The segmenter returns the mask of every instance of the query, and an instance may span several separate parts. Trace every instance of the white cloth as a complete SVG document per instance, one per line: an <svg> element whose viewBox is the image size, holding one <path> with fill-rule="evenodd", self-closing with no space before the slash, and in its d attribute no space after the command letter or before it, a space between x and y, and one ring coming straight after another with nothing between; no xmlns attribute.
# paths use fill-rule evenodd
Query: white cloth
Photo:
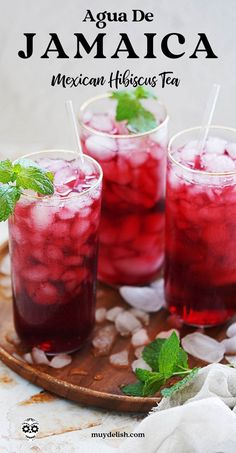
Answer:
<svg viewBox="0 0 236 453"><path fill-rule="evenodd" d="M150 415L141 422L134 432L139 433L144 433L146 437L133 437L126 440L120 447L120 453L134 452L140 453L236 453L236 370L225 365L217 364L212 364L203 368L191 383L168 398L164 398L157 408L154 408Z"/></svg>

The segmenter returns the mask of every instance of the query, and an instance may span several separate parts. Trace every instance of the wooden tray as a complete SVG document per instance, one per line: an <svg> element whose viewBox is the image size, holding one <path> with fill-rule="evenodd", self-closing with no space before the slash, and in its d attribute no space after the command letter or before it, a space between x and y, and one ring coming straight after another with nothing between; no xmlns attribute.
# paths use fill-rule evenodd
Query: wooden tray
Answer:
<svg viewBox="0 0 236 453"><path fill-rule="evenodd" d="M131 369L118 369L109 364L108 357L94 357L90 343L78 352L73 354L73 359L70 365L62 369L57 370L43 365L29 365L21 360L14 357L14 352L21 355L28 350L23 344L16 346L7 341L7 333L14 331L12 317L12 309L10 285L5 275L0 272L0 313L1 317L0 334L0 359L13 370L27 380L45 389L62 397L87 405L92 405L115 411L138 412L148 412L160 399L160 395L153 397L130 397L123 395L120 389L121 385L136 381ZM116 289L99 284L97 295L97 306L109 308L116 304L128 308ZM148 331L151 340L155 338L156 334L160 331L169 329L171 326L166 322L168 315L167 310L162 310L155 314L151 314L151 319ZM128 348L130 363L135 359L133 349L130 345L130 339L118 336L113 348L112 353ZM208 329L207 333L218 339L224 339L226 326ZM8 244L3 244L0 248L0 264L8 252ZM202 361L190 358L190 366L203 365ZM185 327L180 334L184 335L193 330Z"/></svg>

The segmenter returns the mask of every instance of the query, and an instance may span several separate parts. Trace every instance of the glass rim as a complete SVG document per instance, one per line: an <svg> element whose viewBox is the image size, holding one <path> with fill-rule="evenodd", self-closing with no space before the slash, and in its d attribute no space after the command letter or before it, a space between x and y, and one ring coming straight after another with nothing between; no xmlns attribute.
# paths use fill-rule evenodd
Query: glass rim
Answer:
<svg viewBox="0 0 236 453"><path fill-rule="evenodd" d="M230 127L224 126L214 125L210 125L212 126L205 126L204 128L201 126L197 126L182 130L174 135L173 135L169 141L167 149L167 153L168 159L176 165L194 174L198 174L213 176L229 176L236 175L236 169L232 171L228 172L212 172L204 170L193 169L193 168L188 167L175 159L171 153L171 145L172 147L174 141L179 137L185 134L190 132L195 131L202 129L206 129L213 130L218 129L236 133L236 129Z"/></svg>
<svg viewBox="0 0 236 453"><path fill-rule="evenodd" d="M107 137L119 139L119 138L124 139L136 138L141 137L155 133L157 131L163 126L168 123L169 119L169 116L166 109L165 104L158 100L156 102L164 108L165 117L163 121L159 125L154 128L149 130L149 131L137 133L133 133L129 135L127 134L110 134L107 132L99 131L89 126L84 123L81 117L81 115L89 105L97 101L104 99L109 98L109 94L108 92L103 94L95 96L90 98L81 105L79 111L78 117L79 123L82 127L91 133L101 136L105 136Z"/></svg>
<svg viewBox="0 0 236 453"><path fill-rule="evenodd" d="M93 158L85 154L83 156L88 160L94 162L97 167L99 171L99 176L95 183L90 187L81 192L74 193L73 195L69 194L67 196L61 197L56 195L55 198L60 199L62 200L60 201L69 200L73 200L71 199L77 198L86 194L97 187L102 181L103 175L103 171L99 163ZM72 150L58 149L47 149L45 150L37 151L30 153L28 153L24 155L17 158L13 163L20 159L29 158L38 154L39 155L43 154L42 155L50 153L67 153L69 154L78 156L77 152ZM29 198L38 200L42 201L45 199L48 201L53 199L54 194L50 195L41 196L29 194L22 192L22 196Z"/></svg>

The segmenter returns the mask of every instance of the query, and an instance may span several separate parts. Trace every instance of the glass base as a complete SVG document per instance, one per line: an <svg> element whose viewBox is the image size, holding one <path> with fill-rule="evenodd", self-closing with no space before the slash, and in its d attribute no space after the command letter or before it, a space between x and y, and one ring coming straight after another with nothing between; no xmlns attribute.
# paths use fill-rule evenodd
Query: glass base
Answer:
<svg viewBox="0 0 236 453"><path fill-rule="evenodd" d="M190 327L201 328L211 328L223 325L229 321L234 317L235 313L234 311L218 310L220 311L214 310L202 311L196 312L198 311L193 311L187 314L182 310L177 310L175 305L167 307L171 314L179 317L183 324Z"/></svg>
<svg viewBox="0 0 236 453"><path fill-rule="evenodd" d="M32 350L33 347L36 347L41 350L44 351L47 356L54 356L60 354L71 354L79 350L85 346L91 338L93 332L93 328L86 337L79 337L67 339L60 338L60 340L56 339L51 339L43 340L36 337L30 336L30 338L27 334L27 337L23 336L18 333L19 337L28 349Z"/></svg>

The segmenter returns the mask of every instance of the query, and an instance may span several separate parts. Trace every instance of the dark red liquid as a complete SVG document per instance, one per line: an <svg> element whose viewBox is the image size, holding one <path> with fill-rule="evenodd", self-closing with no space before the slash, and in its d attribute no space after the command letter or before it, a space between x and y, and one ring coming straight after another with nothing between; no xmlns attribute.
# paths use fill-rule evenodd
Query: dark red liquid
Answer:
<svg viewBox="0 0 236 453"><path fill-rule="evenodd" d="M167 177L166 236L166 257L165 270L166 296L170 312L180 315L187 324L199 326L212 326L225 322L235 313L236 303L236 192L235 181L225 183L222 178L217 182L211 175L204 183L204 176L198 176L199 180L186 181L184 177L190 178L188 171L180 177L176 176L174 164L169 163Z"/></svg>
<svg viewBox="0 0 236 453"><path fill-rule="evenodd" d="M163 263L164 245L164 193L165 171L165 146L160 144L157 136L151 135L140 137L115 138L99 136L94 133L89 135L84 134L83 139L84 152L97 159L102 167L104 175L103 182L103 191L102 214L99 239L100 241L98 275L101 280L111 284L141 284L149 282L156 276ZM90 121L89 126L115 134L128 134L125 127L114 122L106 115L96 114Z"/></svg>
<svg viewBox="0 0 236 453"><path fill-rule="evenodd" d="M24 196L17 204L14 215L10 220L10 237L15 328L19 336L30 346L37 346L49 353L70 352L79 348L89 336L94 325L95 303L95 293L97 258L97 234L100 209L100 189L98 188L89 195L76 195L71 198L52 197L51 201L44 203L39 200L28 199Z"/></svg>

